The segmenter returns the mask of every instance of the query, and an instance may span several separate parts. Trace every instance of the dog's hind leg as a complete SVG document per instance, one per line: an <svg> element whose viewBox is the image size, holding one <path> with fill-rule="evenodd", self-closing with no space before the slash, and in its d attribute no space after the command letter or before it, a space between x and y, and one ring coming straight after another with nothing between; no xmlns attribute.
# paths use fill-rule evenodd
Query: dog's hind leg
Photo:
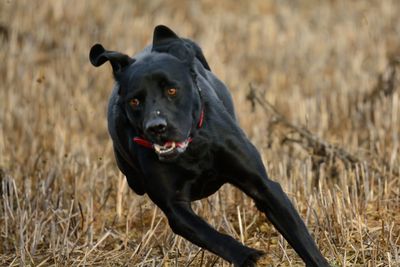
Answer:
<svg viewBox="0 0 400 267"><path fill-rule="evenodd" d="M245 192L253 198L256 204L257 208L265 213L267 217L295 250L308 266L313 266L317 267L329 265L318 249L313 239L306 228L304 223L279 184L268 179L269 178L264 178L264 180L260 182L254 181L254 185L249 185L249 183L240 186Z"/></svg>
<svg viewBox="0 0 400 267"><path fill-rule="evenodd" d="M223 149L224 151L223 156L226 168L225 172L234 178L229 182L236 186L252 198L255 202L258 209L265 213L267 217L276 228L296 251L306 264L306 266L330 266L320 252L301 218L284 192L279 184L269 179L262 163L261 158L254 146L248 141L243 139L234 142L242 144L239 146L225 145Z"/></svg>

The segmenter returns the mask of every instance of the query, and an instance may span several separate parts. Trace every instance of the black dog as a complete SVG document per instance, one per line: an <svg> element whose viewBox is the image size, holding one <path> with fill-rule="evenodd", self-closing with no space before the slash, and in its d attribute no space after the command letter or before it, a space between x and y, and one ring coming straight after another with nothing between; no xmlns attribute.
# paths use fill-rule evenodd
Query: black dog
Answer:
<svg viewBox="0 0 400 267"><path fill-rule="evenodd" d="M155 28L152 45L132 58L119 52L107 51L99 44L94 45L90 52L90 62L97 67L108 61L111 63L116 83L110 99L108 111L108 127L113 142L116 160L119 168L125 175L130 187L139 195L147 194L151 199L165 214L173 231L197 245L214 253L237 266L255 266L257 260L263 253L243 245L229 236L219 233L192 211L190 202L207 197L216 192L224 183L230 183L244 192L254 200L258 209L265 213L268 218L296 251L308 266L330 266L319 251L303 222L279 184L269 179L259 154L239 126L236 120L230 93L224 84L214 76L200 48L192 41L180 38L167 27L160 25Z"/></svg>

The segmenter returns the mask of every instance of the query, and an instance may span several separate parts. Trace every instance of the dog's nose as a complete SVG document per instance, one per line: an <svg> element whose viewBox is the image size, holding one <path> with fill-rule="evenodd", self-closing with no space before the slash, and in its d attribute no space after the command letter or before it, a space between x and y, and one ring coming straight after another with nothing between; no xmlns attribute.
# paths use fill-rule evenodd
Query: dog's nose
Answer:
<svg viewBox="0 0 400 267"><path fill-rule="evenodd" d="M156 118L149 121L145 124L145 131L151 134L158 135L162 134L166 132L167 123L165 119L161 118Z"/></svg>

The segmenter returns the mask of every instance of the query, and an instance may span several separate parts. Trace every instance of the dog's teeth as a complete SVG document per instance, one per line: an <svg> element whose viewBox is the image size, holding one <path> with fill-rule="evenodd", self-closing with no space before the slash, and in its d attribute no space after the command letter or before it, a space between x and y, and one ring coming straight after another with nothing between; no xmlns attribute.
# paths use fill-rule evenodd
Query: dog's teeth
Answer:
<svg viewBox="0 0 400 267"><path fill-rule="evenodd" d="M174 150L176 146L176 144L175 142L171 142L167 144L169 145L168 146L166 145L162 146L155 144L154 143L154 148L157 154L165 154L170 152Z"/></svg>
<svg viewBox="0 0 400 267"><path fill-rule="evenodd" d="M168 142L162 146L157 144L154 144L154 148L155 152L159 155L164 155L169 153L175 150L176 149L178 153L181 153L185 151L189 143L188 141L176 144L176 142L170 141L172 142Z"/></svg>
<svg viewBox="0 0 400 267"><path fill-rule="evenodd" d="M155 144L154 143L154 148L157 153L159 154L161 150L161 147L159 145Z"/></svg>

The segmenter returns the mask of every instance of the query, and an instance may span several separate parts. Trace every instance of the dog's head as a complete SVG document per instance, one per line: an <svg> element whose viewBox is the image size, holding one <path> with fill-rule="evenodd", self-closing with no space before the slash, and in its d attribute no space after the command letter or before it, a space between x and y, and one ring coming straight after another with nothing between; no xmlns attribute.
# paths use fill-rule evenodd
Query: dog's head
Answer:
<svg viewBox="0 0 400 267"><path fill-rule="evenodd" d="M117 83L120 104L125 113L130 125L140 137L144 137L152 143L160 160L168 160L175 159L186 150L201 115L202 106L199 91L194 77L193 66L196 53L191 44L180 38L166 26L157 26L154 31L153 41L151 52L141 54L136 58L132 58L122 53L106 50L99 44L94 45L90 52L90 61L95 66L99 66L109 61L112 67L114 76Z"/></svg>

